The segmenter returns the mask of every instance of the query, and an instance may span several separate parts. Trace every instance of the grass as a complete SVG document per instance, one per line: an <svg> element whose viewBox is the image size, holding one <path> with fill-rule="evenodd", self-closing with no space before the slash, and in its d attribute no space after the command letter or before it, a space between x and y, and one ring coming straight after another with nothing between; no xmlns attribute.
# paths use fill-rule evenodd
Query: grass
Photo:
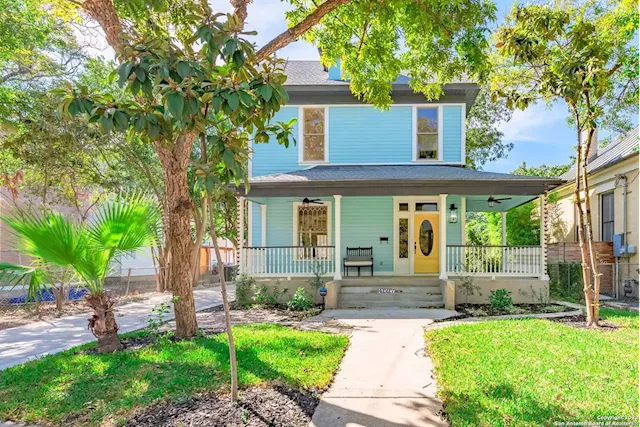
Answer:
<svg viewBox="0 0 640 427"><path fill-rule="evenodd" d="M182 400L198 392L225 392L230 382L228 344L225 333L178 342L162 339L154 345L135 351L127 351L102 355L88 354L77 351L93 346L87 345L0 372L0 419L20 420L33 423L46 423L60 425L97 425L104 422L119 423L135 408L147 406L153 402L162 399ZM277 383L303 389L324 389L330 384L348 344L348 338L340 335L295 330L276 325L260 324L233 327L239 366L238 374L240 387ZM128 335L145 335L144 331Z"/></svg>
<svg viewBox="0 0 640 427"><path fill-rule="evenodd" d="M432 330L426 333L427 349L434 362L439 385L440 396L443 400L448 418L452 426L528 426L551 425L555 422L568 421L597 421L599 417L614 416L636 417L638 413L638 313L611 309L601 309L601 316L621 327L617 330L609 331L580 329L547 320L537 319L491 321ZM618 421L632 421L627 425L637 425L637 417Z"/></svg>

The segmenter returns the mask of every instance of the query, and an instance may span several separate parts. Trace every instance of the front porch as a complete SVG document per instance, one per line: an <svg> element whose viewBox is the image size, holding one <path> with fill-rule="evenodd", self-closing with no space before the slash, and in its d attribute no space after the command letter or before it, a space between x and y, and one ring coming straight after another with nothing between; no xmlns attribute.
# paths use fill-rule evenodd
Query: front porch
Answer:
<svg viewBox="0 0 640 427"><path fill-rule="evenodd" d="M239 199L240 224L244 225L239 232L239 272L258 277L282 278L307 277L316 274L338 280L343 279L345 260L354 248L366 248L372 255L374 268L361 267L362 275L388 276L414 276L444 280L469 276L490 278L507 277L546 279L546 191L560 184L558 180L535 177L524 177L468 170L460 167L428 165L407 165L403 166L318 166L294 172L259 177L252 180L250 192ZM540 237L538 246L509 246L506 237L506 219L509 209L540 198ZM465 222L469 212L498 212L502 220L502 242L495 246L474 246L466 242Z"/></svg>

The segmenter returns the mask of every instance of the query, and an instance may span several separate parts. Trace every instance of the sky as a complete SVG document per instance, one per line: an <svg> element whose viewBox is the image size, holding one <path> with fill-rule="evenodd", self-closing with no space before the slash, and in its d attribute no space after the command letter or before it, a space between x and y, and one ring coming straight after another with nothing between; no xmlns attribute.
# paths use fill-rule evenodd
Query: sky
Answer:
<svg viewBox="0 0 640 427"><path fill-rule="evenodd" d="M567 164L574 152L576 141L575 131L566 124L567 110L563 103L556 103L551 106L539 104L530 107L524 111L516 110L511 120L501 125L500 130L504 133L503 141L515 145L506 158L486 164L483 169L488 171L509 173L525 161L529 166ZM285 13L290 8L289 4L280 0L255 0L249 6L246 28L257 31L258 35L253 38L257 45L261 46L286 29ZM278 52L278 56L292 60L319 60L318 50L312 45L298 40ZM502 22L513 4L513 0L497 0L497 26ZM99 46L94 52L113 60L113 52L103 40L93 39L93 44ZM224 13L232 11L229 0L209 0L214 11ZM605 132L601 132L600 137L608 136ZM635 125L639 124L636 117Z"/></svg>

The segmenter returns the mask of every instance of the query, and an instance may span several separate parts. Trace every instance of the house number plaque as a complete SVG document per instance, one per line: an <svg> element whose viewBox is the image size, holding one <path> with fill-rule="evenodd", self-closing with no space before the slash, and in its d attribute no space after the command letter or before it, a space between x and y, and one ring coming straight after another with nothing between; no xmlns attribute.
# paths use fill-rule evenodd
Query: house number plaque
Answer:
<svg viewBox="0 0 640 427"><path fill-rule="evenodd" d="M397 292L396 289L390 288L379 288L378 291L378 293L395 293Z"/></svg>

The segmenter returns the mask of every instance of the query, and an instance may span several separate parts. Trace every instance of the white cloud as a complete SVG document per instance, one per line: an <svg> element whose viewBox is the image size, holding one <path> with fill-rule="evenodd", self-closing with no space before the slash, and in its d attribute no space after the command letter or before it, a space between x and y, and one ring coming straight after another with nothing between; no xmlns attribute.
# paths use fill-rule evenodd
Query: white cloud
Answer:
<svg viewBox="0 0 640 427"><path fill-rule="evenodd" d="M544 132L552 126L556 126L564 121L566 116L566 111L561 104L556 103L550 108L543 104L535 104L523 111L519 110L514 111L512 119L508 122L502 124L499 128L504 134L503 140L506 142L543 142L548 140Z"/></svg>

